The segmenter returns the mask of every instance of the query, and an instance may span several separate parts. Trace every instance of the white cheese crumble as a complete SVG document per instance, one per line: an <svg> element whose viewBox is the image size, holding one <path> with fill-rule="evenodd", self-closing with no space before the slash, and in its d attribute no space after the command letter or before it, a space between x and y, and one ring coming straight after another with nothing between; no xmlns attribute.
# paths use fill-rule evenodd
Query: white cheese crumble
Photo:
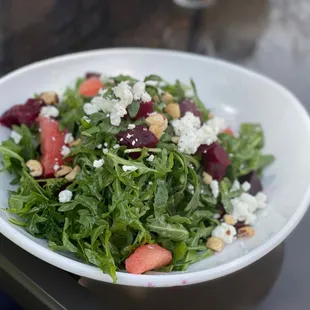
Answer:
<svg viewBox="0 0 310 310"><path fill-rule="evenodd" d="M179 151L186 154L195 154L197 150L200 145L205 144L209 145L216 141L217 141L217 135L216 131L212 129L209 125L205 124L201 127L201 122L199 117L194 116L193 112L186 112L184 116L180 119L174 120L171 123L174 129L175 134L179 137L178 146Z"/></svg>
<svg viewBox="0 0 310 310"><path fill-rule="evenodd" d="M71 149L68 147L64 145L63 145L61 149L61 154L62 156L66 156L70 153Z"/></svg>
<svg viewBox="0 0 310 310"><path fill-rule="evenodd" d="M56 163L53 167L54 172L55 171L59 171L57 170L61 167L57 164Z"/></svg>
<svg viewBox="0 0 310 310"><path fill-rule="evenodd" d="M222 118L215 117L207 121L207 125L211 127L216 133L217 134L218 134L227 128L226 123L225 125L225 120Z"/></svg>
<svg viewBox="0 0 310 310"><path fill-rule="evenodd" d="M152 153L146 160L150 162L153 162L155 157Z"/></svg>
<svg viewBox="0 0 310 310"><path fill-rule="evenodd" d="M102 148L102 144L98 144L96 147L97 149L101 149Z"/></svg>
<svg viewBox="0 0 310 310"><path fill-rule="evenodd" d="M219 184L217 180L212 180L211 184L210 182L210 187L214 198L217 198L219 194Z"/></svg>
<svg viewBox="0 0 310 310"><path fill-rule="evenodd" d="M110 151L106 148L103 148L102 151L105 155Z"/></svg>
<svg viewBox="0 0 310 310"><path fill-rule="evenodd" d="M244 191L247 192L250 190L251 186L249 182L245 181L241 186Z"/></svg>
<svg viewBox="0 0 310 310"><path fill-rule="evenodd" d="M232 244L236 239L236 230L234 226L226 224L227 223L221 223L221 225L217 226L212 232L212 236L220 238L224 243L228 244Z"/></svg>
<svg viewBox="0 0 310 310"><path fill-rule="evenodd" d="M55 107L51 105L47 106L43 106L40 111L40 115L41 115L48 118L53 117L55 118L59 116L59 110Z"/></svg>
<svg viewBox="0 0 310 310"><path fill-rule="evenodd" d="M19 144L22 138L22 136L20 134L13 130L10 135L10 138L12 138L15 144Z"/></svg>
<svg viewBox="0 0 310 310"><path fill-rule="evenodd" d="M97 106L98 105L95 105L91 103L85 103L83 107L83 109L86 115L91 115L95 113L99 112L99 110Z"/></svg>
<svg viewBox="0 0 310 310"><path fill-rule="evenodd" d="M134 124L129 124L128 127L128 129L132 130L133 129L137 126Z"/></svg>
<svg viewBox="0 0 310 310"><path fill-rule="evenodd" d="M123 171L127 172L128 171L136 171L138 168L134 166L133 166L126 165L122 166Z"/></svg>
<svg viewBox="0 0 310 310"><path fill-rule="evenodd" d="M146 84L143 82L140 81L134 84L132 89L133 95L134 100L142 100L142 102L147 102L151 101L152 98L151 97L146 91L145 88L146 88Z"/></svg>
<svg viewBox="0 0 310 310"><path fill-rule="evenodd" d="M106 92L102 91L98 96L93 97L90 103L85 103L83 108L86 115L90 115L95 113L101 111L105 112L110 119L110 123L115 126L119 126L121 122L121 118L125 116L127 112L126 108L131 104L133 100L142 100L143 102L147 102L151 101L151 97L145 90L145 83L141 82L136 82L132 88L125 80L117 85L112 89L114 94L117 99L111 98L103 98L103 96Z"/></svg>
<svg viewBox="0 0 310 310"><path fill-rule="evenodd" d="M108 147L108 143L105 142L104 145L104 147Z"/></svg>
<svg viewBox="0 0 310 310"><path fill-rule="evenodd" d="M238 197L231 199L231 202L233 207L232 216L236 218L239 221L245 221L246 226L247 225L253 225L255 222L257 217L255 213L258 209L263 209L267 207L266 202L267 198L265 194L260 192L255 196L253 196L247 193L242 194Z"/></svg>
<svg viewBox="0 0 310 310"><path fill-rule="evenodd" d="M92 122L91 121L89 117L85 116L83 116L83 119L88 123Z"/></svg>
<svg viewBox="0 0 310 310"><path fill-rule="evenodd" d="M240 190L240 182L237 180L235 180L232 185L232 186L230 190L231 192Z"/></svg>
<svg viewBox="0 0 310 310"><path fill-rule="evenodd" d="M66 133L64 139L64 143L67 144L68 144L74 141L74 137L73 137L72 133Z"/></svg>
<svg viewBox="0 0 310 310"><path fill-rule="evenodd" d="M68 202L72 200L73 193L69 190L64 190L60 192L58 196L59 200L59 202L63 203Z"/></svg>
<svg viewBox="0 0 310 310"><path fill-rule="evenodd" d="M94 168L98 168L102 167L104 163L104 159L100 159L98 160L94 160L93 165Z"/></svg>
<svg viewBox="0 0 310 310"><path fill-rule="evenodd" d="M115 144L113 147L113 149L117 149L121 146L119 144Z"/></svg>

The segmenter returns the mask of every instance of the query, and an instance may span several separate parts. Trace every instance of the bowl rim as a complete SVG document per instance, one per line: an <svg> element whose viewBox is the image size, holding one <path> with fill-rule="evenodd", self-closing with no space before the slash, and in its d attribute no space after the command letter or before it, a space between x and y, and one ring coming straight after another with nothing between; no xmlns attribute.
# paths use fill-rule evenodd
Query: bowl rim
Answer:
<svg viewBox="0 0 310 310"><path fill-rule="evenodd" d="M151 286L164 287L175 286L198 283L207 281L227 275L243 268L251 264L265 255L272 250L284 240L294 229L300 221L307 210L310 202L310 179L309 185L301 202L296 209L294 213L288 220L285 226L267 241L243 256L221 265L201 271L194 271L186 273L148 274L139 275L129 274L125 272L117 272L117 284L136 286ZM54 57L36 62L22 67L7 74L0 79L0 85L28 71L62 62L101 55L105 56L109 54L128 54L132 53L136 54L163 55L177 57L181 59L199 61L207 63L215 63L228 69L240 72L250 77L258 79L268 84L287 97L289 103L300 117L309 134L310 132L310 118L305 108L297 98L288 89L271 79L260 74L232 63L222 60L181 51L147 48L132 48L114 48L100 49L74 53ZM112 282L111 276L103 273L99 268L71 259L40 245L20 232L12 225L0 217L0 232L13 242L28 252L48 263L69 272L88 278L105 282Z"/></svg>

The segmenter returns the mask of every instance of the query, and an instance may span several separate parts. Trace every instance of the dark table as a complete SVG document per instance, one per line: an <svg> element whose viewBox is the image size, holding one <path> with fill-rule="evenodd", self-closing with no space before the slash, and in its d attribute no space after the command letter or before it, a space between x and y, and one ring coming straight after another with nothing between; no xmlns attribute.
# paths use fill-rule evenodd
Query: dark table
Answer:
<svg viewBox="0 0 310 310"><path fill-rule="evenodd" d="M0 75L30 62L56 55L87 49L116 46L143 46L185 50L227 59L269 76L290 88L310 111L310 4L308 0L218 0L216 4L205 9L187 9L167 0L150 1L140 0L69 0L65 1L55 0L0 0ZM308 227L310 223L310 216L308 212L298 227L279 247L254 264L234 274L206 283L187 287L167 288L135 288L95 282L69 274L39 260L16 246L4 237L0 235L0 287L27 309L87 309L91 310L104 309L186 309L196 307L212 309L310 310L310 295L308 291L310 251L308 244Z"/></svg>

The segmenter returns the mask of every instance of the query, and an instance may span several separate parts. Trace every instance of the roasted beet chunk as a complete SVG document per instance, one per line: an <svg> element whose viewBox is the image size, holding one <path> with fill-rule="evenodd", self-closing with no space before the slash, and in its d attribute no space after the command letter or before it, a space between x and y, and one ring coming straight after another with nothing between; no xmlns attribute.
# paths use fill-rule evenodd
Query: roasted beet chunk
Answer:
<svg viewBox="0 0 310 310"><path fill-rule="evenodd" d="M241 184L247 181L251 186L249 192L251 195L255 195L259 192L263 190L263 188L260 179L255 171L253 171L246 175L239 177L239 181Z"/></svg>
<svg viewBox="0 0 310 310"><path fill-rule="evenodd" d="M85 78L87 79L94 78L94 77L99 79L101 76L101 74L96 72L88 72L85 74Z"/></svg>
<svg viewBox="0 0 310 310"><path fill-rule="evenodd" d="M182 117L184 116L186 112L192 112L195 116L200 118L202 124L203 122L203 118L202 114L199 110L197 106L193 101L186 99L184 100L183 100L179 103L181 115Z"/></svg>
<svg viewBox="0 0 310 310"><path fill-rule="evenodd" d="M154 110L153 111L154 102L152 101L148 101L150 102L142 102L140 103L140 107L137 114L133 119L136 120L142 118L147 118Z"/></svg>
<svg viewBox="0 0 310 310"><path fill-rule="evenodd" d="M3 125L7 127L11 127L13 125L19 125L24 124L28 127L34 123L40 112L41 107L44 105L44 101L41 99L28 99L25 104L16 105L11 108L4 113L0 118L0 123Z"/></svg>
<svg viewBox="0 0 310 310"><path fill-rule="evenodd" d="M129 129L123 132L118 133L117 136L120 145L123 145L128 147L129 148L140 148L144 147L151 148L155 148L158 142L158 140L156 136L150 131L149 131L147 127L139 125L138 125L133 129Z"/></svg>
<svg viewBox="0 0 310 310"><path fill-rule="evenodd" d="M231 164L231 162L228 155L224 149L221 145L215 142L208 149L206 153L202 153L202 158L204 170L211 175L214 179L219 181L222 180L225 175L227 167Z"/></svg>

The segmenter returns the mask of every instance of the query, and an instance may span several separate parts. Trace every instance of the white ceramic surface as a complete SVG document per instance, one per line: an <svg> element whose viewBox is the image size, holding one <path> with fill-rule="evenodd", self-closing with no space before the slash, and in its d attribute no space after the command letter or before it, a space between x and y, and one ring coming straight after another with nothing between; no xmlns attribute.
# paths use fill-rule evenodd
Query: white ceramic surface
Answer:
<svg viewBox="0 0 310 310"><path fill-rule="evenodd" d="M145 275L133 275L122 272L117 273L118 284L138 286L178 286L206 281L226 275L247 266L262 257L282 242L298 223L307 209L310 199L310 120L305 110L294 96L280 85L266 78L231 64L205 57L178 52L144 49L108 49L74 54L36 63L13 72L0 80L0 114L12 105L23 102L35 93L45 90L54 90L61 93L67 85L73 83L77 76L82 76L87 71L98 71L109 75L128 74L141 78L151 73L156 73L171 81L177 78L186 82L192 77L196 82L202 100L218 114L226 117L233 127L244 121L261 123L265 131L266 139L265 151L274 154L278 160L267 169L263 180L265 191L269 198L269 215L260 214L256 228L256 236L252 239L240 241L228 247L221 253L191 266L186 272L165 274L153 272ZM111 282L110 277L102 273L99 269L76 260L69 254L62 255L51 251L44 240L34 238L21 229L8 222L9 216L5 211L0 211L0 232L27 251L47 262L72 273L101 281ZM7 193L9 176L4 173L0 175L0 207L7 207ZM8 137L9 130L0 128L0 141Z"/></svg>

